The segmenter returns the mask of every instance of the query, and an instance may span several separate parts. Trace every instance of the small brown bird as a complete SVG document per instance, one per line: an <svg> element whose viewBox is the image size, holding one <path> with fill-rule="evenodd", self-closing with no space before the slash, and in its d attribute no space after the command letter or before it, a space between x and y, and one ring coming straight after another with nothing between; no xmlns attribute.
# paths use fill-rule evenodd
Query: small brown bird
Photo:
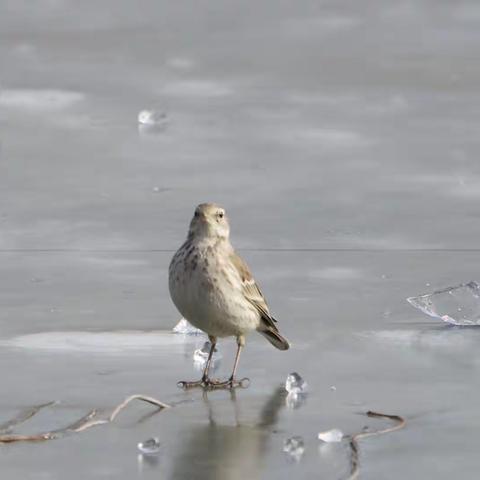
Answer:
<svg viewBox="0 0 480 480"><path fill-rule="evenodd" d="M235 376L242 348L245 344L245 336L248 332L256 330L278 349L287 350L290 343L279 333L275 320L270 313L268 306L246 263L236 254L229 240L229 224L224 209L216 204L205 203L198 205L191 221L187 239L173 257L169 269L169 286L171 298L179 311L190 323L208 334L211 344L209 355L201 380L192 382L179 382L179 386L188 387L201 386L217 388L222 387L235 388L243 383L236 381ZM208 374L212 356L218 337L236 336L238 346L231 378L223 382L210 379Z"/></svg>

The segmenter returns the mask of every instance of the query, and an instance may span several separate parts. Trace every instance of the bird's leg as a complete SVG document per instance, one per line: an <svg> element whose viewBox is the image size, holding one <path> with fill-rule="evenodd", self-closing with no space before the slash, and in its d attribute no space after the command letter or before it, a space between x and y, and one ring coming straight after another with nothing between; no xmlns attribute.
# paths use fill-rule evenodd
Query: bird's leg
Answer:
<svg viewBox="0 0 480 480"><path fill-rule="evenodd" d="M216 346L217 338L209 335L209 339L211 344L211 346L205 367L203 373L202 378L197 381L181 381L176 384L180 387L184 388L203 387L211 385L211 381L208 376L208 373L211 365L212 359L213 354Z"/></svg>
<svg viewBox="0 0 480 480"><path fill-rule="evenodd" d="M209 371L212 361L213 354L215 350L217 341L217 338L209 335L209 339L211 344L211 346L208 358L205 367L202 378L203 384L207 384L211 381L210 380L208 376Z"/></svg>
<svg viewBox="0 0 480 480"><path fill-rule="evenodd" d="M236 381L235 376L239 361L240 357L241 351L245 344L245 336L241 335L237 337L237 350L233 369L232 373L230 377L227 381L221 382L212 382L211 386L214 388L226 388L247 387L250 382L248 378L244 378L239 381Z"/></svg>
<svg viewBox="0 0 480 480"><path fill-rule="evenodd" d="M240 357L241 351L245 343L245 338L242 336L238 337L237 338L237 350L236 354L233 368L231 376L229 380L231 382L232 386L235 381L235 376L239 361Z"/></svg>

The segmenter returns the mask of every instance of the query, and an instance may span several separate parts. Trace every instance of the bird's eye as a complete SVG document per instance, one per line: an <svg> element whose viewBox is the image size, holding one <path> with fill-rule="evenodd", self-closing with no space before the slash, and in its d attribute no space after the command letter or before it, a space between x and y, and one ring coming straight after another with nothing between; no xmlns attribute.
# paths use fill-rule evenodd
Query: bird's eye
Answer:
<svg viewBox="0 0 480 480"><path fill-rule="evenodd" d="M217 214L218 218L222 219L224 217L224 213L222 212L218 212Z"/></svg>
<svg viewBox="0 0 480 480"><path fill-rule="evenodd" d="M197 211L194 212L194 217L199 217L199 212Z"/></svg>

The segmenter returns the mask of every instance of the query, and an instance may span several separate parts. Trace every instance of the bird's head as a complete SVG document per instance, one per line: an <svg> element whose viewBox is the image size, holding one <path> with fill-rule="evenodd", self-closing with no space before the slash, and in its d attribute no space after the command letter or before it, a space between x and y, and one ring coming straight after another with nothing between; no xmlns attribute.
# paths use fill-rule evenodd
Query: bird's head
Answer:
<svg viewBox="0 0 480 480"><path fill-rule="evenodd" d="M206 237L211 238L228 239L230 229L227 217L224 208L212 203L204 203L197 206L190 224L189 232L189 236L196 238Z"/></svg>

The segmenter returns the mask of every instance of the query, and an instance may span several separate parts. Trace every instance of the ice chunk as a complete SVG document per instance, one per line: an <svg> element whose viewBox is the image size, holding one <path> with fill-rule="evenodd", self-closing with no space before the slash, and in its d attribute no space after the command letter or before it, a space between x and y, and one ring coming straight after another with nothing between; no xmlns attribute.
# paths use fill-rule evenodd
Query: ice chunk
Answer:
<svg viewBox="0 0 480 480"><path fill-rule="evenodd" d="M477 282L471 281L472 282L462 284L455 286L442 289L429 294L407 298L407 301L413 306L419 309L430 316L441 319L446 322L455 325L461 325L465 326L480 325L480 286Z"/></svg>
<svg viewBox="0 0 480 480"><path fill-rule="evenodd" d="M285 384L285 388L288 393L286 399L286 403L287 407L292 409L296 409L300 407L304 404L306 399L306 395L308 388L307 384L301 376L298 373L294 372L289 374L286 380Z"/></svg>
<svg viewBox="0 0 480 480"><path fill-rule="evenodd" d="M208 341L206 341L201 349L195 350L193 355L194 363L198 366L203 367L207 361L211 347L211 343ZM216 347L212 356L212 363L216 363L221 359L221 355L218 351Z"/></svg>
<svg viewBox="0 0 480 480"><path fill-rule="evenodd" d="M154 455L160 452L160 442L158 438L154 437L148 439L143 442L139 442L137 446L138 450L143 454L146 455Z"/></svg>
<svg viewBox="0 0 480 480"><path fill-rule="evenodd" d="M344 435L342 431L338 429L332 429L322 432L321 431L318 435L319 440L321 440L326 443L334 443L342 441Z"/></svg>
<svg viewBox="0 0 480 480"><path fill-rule="evenodd" d="M166 113L162 112L158 112L154 110L141 110L138 115L138 123L145 125L151 125L149 126L158 125L164 125L167 121L167 117Z"/></svg>
<svg viewBox="0 0 480 480"><path fill-rule="evenodd" d="M299 461L303 455L305 450L303 437L299 436L294 436L289 438L284 441L283 451L293 460L297 462Z"/></svg>
<svg viewBox="0 0 480 480"><path fill-rule="evenodd" d="M173 329L173 333L192 335L203 334L202 330L198 329L188 322L186 319L182 318Z"/></svg>
<svg viewBox="0 0 480 480"><path fill-rule="evenodd" d="M285 389L290 393L306 393L308 386L302 377L298 373L294 372L289 374L286 380L285 385Z"/></svg>
<svg viewBox="0 0 480 480"><path fill-rule="evenodd" d="M301 407L305 402L307 397L308 396L304 393L291 392L290 394L289 392L285 400L285 401L287 408L292 409L297 409Z"/></svg>

